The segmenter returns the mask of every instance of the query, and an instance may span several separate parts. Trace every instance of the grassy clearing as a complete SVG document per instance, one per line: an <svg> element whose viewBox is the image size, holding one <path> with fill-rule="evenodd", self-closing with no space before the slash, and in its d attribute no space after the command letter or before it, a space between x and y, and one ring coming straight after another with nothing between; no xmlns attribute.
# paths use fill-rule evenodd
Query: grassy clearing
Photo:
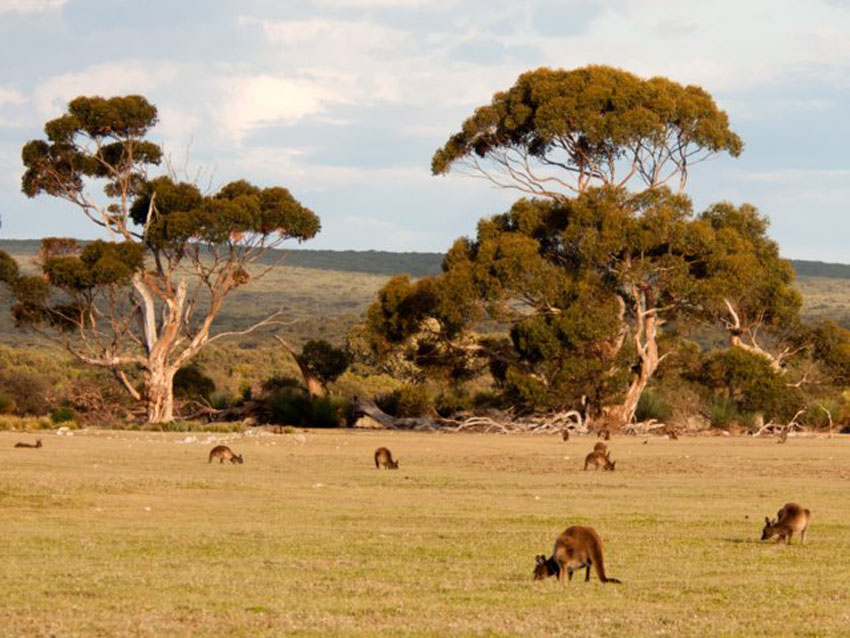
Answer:
<svg viewBox="0 0 850 638"><path fill-rule="evenodd" d="M850 475L849 437L787 441L716 438L668 440L615 439L610 443L617 472L581 471L582 458L596 440L575 437L567 444L554 437L459 435L319 430L289 435L204 434L86 431L71 436L43 435L44 449L13 449L21 433L0 432L0 506L3 516L0 550L0 609L5 635L110 636L114 635L471 636L690 636L845 635L850 624L850 510L846 507ZM534 554L550 551L555 537L569 524L591 524L606 542L606 571L625 582L620 586L576 580L561 590L555 581L531 582ZM789 500L799 500L814 512L806 547L758 542L763 519ZM243 466L207 464L208 449L223 441L246 458ZM399 471L375 471L370 454L379 445L388 445L400 459Z"/></svg>

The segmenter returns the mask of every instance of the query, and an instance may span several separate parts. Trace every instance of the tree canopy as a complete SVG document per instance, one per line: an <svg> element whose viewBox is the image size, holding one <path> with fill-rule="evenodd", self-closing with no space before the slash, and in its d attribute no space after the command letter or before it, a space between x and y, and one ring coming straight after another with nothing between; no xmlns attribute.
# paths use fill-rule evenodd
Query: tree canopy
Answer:
<svg viewBox="0 0 850 638"><path fill-rule="evenodd" d="M717 107L710 95L698 86L683 86L659 76L646 80L620 69L595 65L572 70L542 68L521 74L512 88L495 94L490 104L479 107L432 157L432 173L442 175L458 164L502 187L514 188L532 195L559 198L581 192L593 186L624 186L635 176L648 188L662 185L677 177L683 191L690 166L716 153L726 152L737 158L744 144L729 128L727 115Z"/></svg>

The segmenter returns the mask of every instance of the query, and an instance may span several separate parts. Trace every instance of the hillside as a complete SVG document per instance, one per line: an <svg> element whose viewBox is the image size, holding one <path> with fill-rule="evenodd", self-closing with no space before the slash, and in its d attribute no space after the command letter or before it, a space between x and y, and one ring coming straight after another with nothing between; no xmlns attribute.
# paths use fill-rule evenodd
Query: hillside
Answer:
<svg viewBox="0 0 850 638"><path fill-rule="evenodd" d="M262 279L236 292L226 305L217 323L218 330L242 328L280 308L284 310L284 320L293 322L280 330L298 343L311 338L324 338L340 344L349 329L363 314L387 278L395 274L406 273L418 277L440 273L441 253L397 253L377 251L340 251L288 250L283 255L278 251L265 257L264 263L271 263L282 257L281 266L273 269ZM803 261L791 261L799 276L798 284L805 298L804 315L810 319L830 318L850 327L850 265ZM38 253L39 240L0 240L0 248L17 258L25 269L33 271L32 258ZM0 343L22 345L38 340L15 330L8 312L0 312ZM0 305L8 306L8 299L0 292ZM258 336L250 336L242 341L253 342Z"/></svg>

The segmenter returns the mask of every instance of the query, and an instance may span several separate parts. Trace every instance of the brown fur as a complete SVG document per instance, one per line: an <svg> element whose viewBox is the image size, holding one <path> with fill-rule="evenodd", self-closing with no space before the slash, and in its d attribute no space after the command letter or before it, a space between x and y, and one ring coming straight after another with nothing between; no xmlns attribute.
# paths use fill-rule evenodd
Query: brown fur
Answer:
<svg viewBox="0 0 850 638"><path fill-rule="evenodd" d="M603 452L603 453L607 451L607 446L605 443L601 442L597 442L594 446L593 451L596 452L600 451Z"/></svg>
<svg viewBox="0 0 850 638"><path fill-rule="evenodd" d="M220 464L229 461L234 464L243 464L243 459L241 455L236 455L228 446L222 445L218 445L211 450L209 456L209 463L211 463L214 458L219 458Z"/></svg>
<svg viewBox="0 0 850 638"><path fill-rule="evenodd" d="M594 449L594 451L588 454L585 459L584 470L587 470L589 465L594 464L597 470L601 467L604 470L611 471L615 471L615 462L610 461L610 452L600 449Z"/></svg>
<svg viewBox="0 0 850 638"><path fill-rule="evenodd" d="M24 442L20 442L16 443L14 447L19 448L39 448L43 447L42 441L39 437L35 444L28 443Z"/></svg>
<svg viewBox="0 0 850 638"><path fill-rule="evenodd" d="M597 438L601 438L604 440L610 440L610 430L606 428L604 428L597 431Z"/></svg>
<svg viewBox="0 0 850 638"><path fill-rule="evenodd" d="M593 565L601 582L621 584L620 580L608 577L605 573L603 557L603 547L601 539L593 528L581 526L573 526L566 529L556 540L551 557L547 559L544 554L535 556L536 565L533 574L534 580L542 580L550 576L557 576L560 583L564 584L564 573L570 581L574 572L582 568L586 568L585 582L590 581L590 570Z"/></svg>
<svg viewBox="0 0 850 638"><path fill-rule="evenodd" d="M563 441L568 441L570 436L569 431L570 430L565 429L562 431L562 435Z"/></svg>
<svg viewBox="0 0 850 638"><path fill-rule="evenodd" d="M763 531L761 540L767 540L773 536L777 536L777 543L786 538L787 544L791 544L791 538L794 532L800 532L801 545L805 543L805 539L810 519L810 511L795 503L787 503L778 511L776 519L772 521L767 517L765 517L765 526Z"/></svg>
<svg viewBox="0 0 850 638"><path fill-rule="evenodd" d="M374 459L376 468L381 469L398 469L398 460L393 460L391 452L387 447L378 447L374 453Z"/></svg>

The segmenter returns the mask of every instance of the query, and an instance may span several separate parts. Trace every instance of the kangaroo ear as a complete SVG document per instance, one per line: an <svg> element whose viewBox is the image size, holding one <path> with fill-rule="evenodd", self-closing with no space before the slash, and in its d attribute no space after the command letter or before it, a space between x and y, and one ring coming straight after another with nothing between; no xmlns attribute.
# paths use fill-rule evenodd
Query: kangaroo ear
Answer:
<svg viewBox="0 0 850 638"><path fill-rule="evenodd" d="M771 525L771 521L770 521L769 517L765 517L765 522L766 526L770 526Z"/></svg>

